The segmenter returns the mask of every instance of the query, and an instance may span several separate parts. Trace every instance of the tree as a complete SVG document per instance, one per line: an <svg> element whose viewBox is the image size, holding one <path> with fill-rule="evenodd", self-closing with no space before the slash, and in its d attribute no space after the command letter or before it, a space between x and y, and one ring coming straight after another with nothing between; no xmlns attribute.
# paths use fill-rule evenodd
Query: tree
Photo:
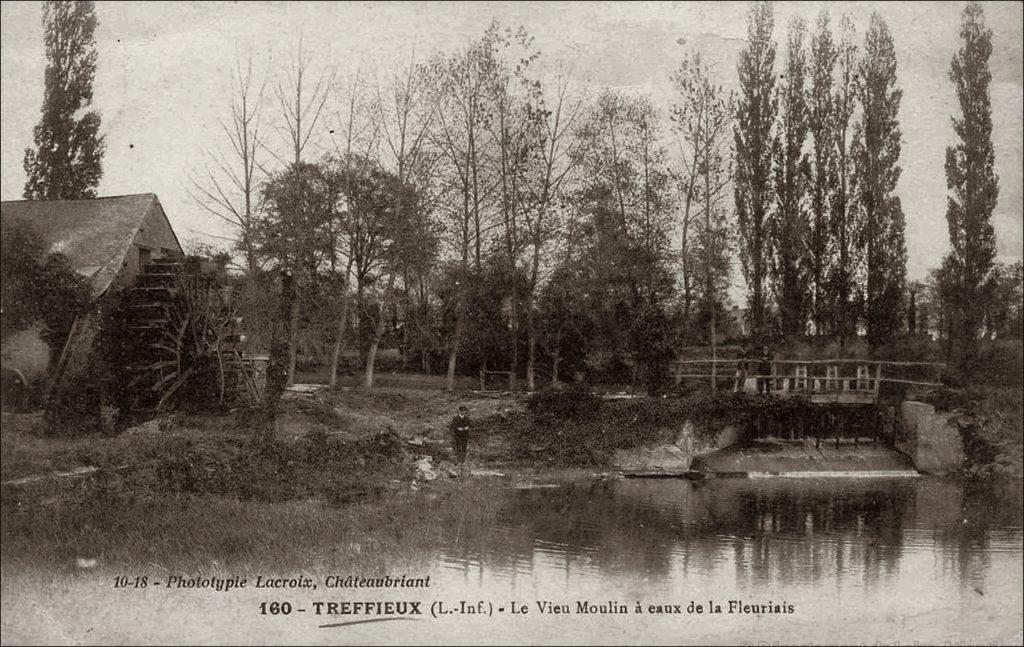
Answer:
<svg viewBox="0 0 1024 647"><path fill-rule="evenodd" d="M540 82L526 77L530 66L539 55L532 47L532 40L521 26L516 32L507 29L493 37L499 50L489 88L494 113L488 128L494 143L496 163L497 194L501 227L502 251L509 281L510 333L510 389L515 392L518 377L519 323L518 265L525 240L525 212L528 207L528 180L531 164L541 161L538 153L542 145L542 95ZM510 55L516 61L513 66L505 59ZM496 24L489 29L498 33Z"/></svg>
<svg viewBox="0 0 1024 647"><path fill-rule="evenodd" d="M703 315L708 322L707 337L712 350L712 359L717 357L717 315L723 295L728 286L730 268L729 249L729 230L726 213L721 203L725 195L725 189L732 177L729 161L728 134L733 109L731 96L727 95L721 85L714 82L712 70L702 62L698 53L684 59L673 78L679 101L672 108L671 119L679 140L682 169L675 174L680 181L682 202L682 247L681 251L684 291L684 319L689 317L690 282L694 284Z"/></svg>
<svg viewBox="0 0 1024 647"><path fill-rule="evenodd" d="M24 198L47 200L93 198L102 175L102 158L105 151L104 138L99 135L101 120L99 113L92 109L93 85L96 70L97 56L94 33L97 25L93 1L74 2L50 0L44 4L43 19L46 65L44 96L41 119L33 131L34 147L25 150L23 164L27 177L24 192Z"/></svg>
<svg viewBox="0 0 1024 647"><path fill-rule="evenodd" d="M960 33L963 45L952 60L949 76L955 87L962 116L952 119L959 143L946 149L945 168L948 188L952 194L948 199L947 216L950 243L949 262L955 283L955 307L959 310L955 335L961 362L967 366L977 356L977 339L982 323L984 288L990 277L996 254L995 236L990 217L998 200L998 178L994 170L994 152L992 140L992 114L989 87L991 80L989 61L992 51L991 30L986 27L982 6L972 1L963 11Z"/></svg>
<svg viewBox="0 0 1024 647"><path fill-rule="evenodd" d="M844 15L840 28L840 40L837 51L838 81L834 92L830 142L832 147L833 169L832 173L834 190L829 203L829 237L834 247L833 262L828 278L828 292L832 307L833 330L839 335L841 347L854 333L856 316L852 301L855 290L855 266L852 253L858 230L858 215L854 207L856 191L856 178L853 172L852 135L854 131L852 124L856 103L856 52L855 35L852 20Z"/></svg>
<svg viewBox="0 0 1024 647"><path fill-rule="evenodd" d="M550 373L551 383L558 384L563 374L570 374L584 368L594 327L591 309L587 307L585 278L576 264L565 263L558 266L541 289L537 301L538 343L548 356L551 368Z"/></svg>
<svg viewBox="0 0 1024 647"><path fill-rule="evenodd" d="M0 290L3 306L3 316L0 320L0 340L37 322L42 324L41 336L50 348L51 365L58 359L77 316L87 310L91 302L89 281L71 268L66 257L58 253L46 254L43 243L31 229L19 223L13 223L4 227L0 243Z"/></svg>
<svg viewBox="0 0 1024 647"><path fill-rule="evenodd" d="M984 330L989 337L997 339L1008 338L1020 339L1022 334L1022 313L1024 309L1022 289L1024 285L1024 265L1020 260L1011 265L995 262L988 283L988 294L985 303Z"/></svg>
<svg viewBox="0 0 1024 647"><path fill-rule="evenodd" d="M479 40L453 55L439 55L431 63L431 73L436 94L436 122L430 133L435 147L441 152L444 165L442 184L454 196L444 214L444 240L457 259L456 282L458 288L452 296L457 302L456 322L447 340L448 358L446 388L453 391L456 367L466 327L471 273L480 273L482 260L482 241L490 226L485 207L492 190L485 163L487 154L485 125L490 118L487 87L494 68L494 35L489 31Z"/></svg>
<svg viewBox="0 0 1024 647"><path fill-rule="evenodd" d="M281 122L277 125L286 137L292 158L290 162L286 158L271 152L281 164L303 176L310 167L303 166L303 157L310 142L317 142L324 109L334 78L333 73L322 71L310 80L310 74L313 58L304 52L303 39L300 34L289 68L275 86L275 93L280 111ZM288 384L293 383L297 356L297 346L295 342L298 336L302 288L298 283L295 288L296 298L293 302L289 337ZM296 277L300 284L302 278Z"/></svg>
<svg viewBox="0 0 1024 647"><path fill-rule="evenodd" d="M584 179L571 200L585 222L579 235L585 252L580 255L587 274L588 292L606 349L632 359L632 382L643 379L653 391L663 379L672 353L666 306L675 289L669 266L671 257L668 235L671 223L671 193L665 152L660 144L656 112L648 99L606 89L598 98L580 131L584 156L580 172Z"/></svg>
<svg viewBox="0 0 1024 647"><path fill-rule="evenodd" d="M768 218L771 254L769 268L779 309L783 336L791 338L803 333L806 320L809 286L809 264L808 242L810 229L805 202L809 164L803 149L808 131L808 117L804 85L806 73L806 55L803 43L806 29L803 21L799 19L790 22L787 44L787 55L784 81L778 90L780 109L779 122L773 146L776 202Z"/></svg>
<svg viewBox="0 0 1024 647"><path fill-rule="evenodd" d="M382 270L388 277L366 359L364 385L368 388L373 386L375 357L385 328L385 314L394 298L394 283L399 274L406 276L406 285L411 274L422 276L428 272L436 257L437 243L430 216L431 208L427 194L431 186L437 156L427 152L428 132L435 106L428 90L429 70L422 69L411 59L407 69L395 76L386 96L377 95L377 119L392 172L381 176L380 198L392 201L371 212L380 222L382 235Z"/></svg>
<svg viewBox="0 0 1024 647"><path fill-rule="evenodd" d="M201 178L192 178L192 197L200 207L236 231L235 248L243 254L243 269L251 279L259 269L258 255L254 238L257 223L262 214L263 205L257 174L261 168L258 160L263 148L263 133L261 129L260 118L266 81L256 81L253 77L252 60L251 55L246 58L244 68L240 57L231 76L231 92L230 119L220 123L227 151L208 151L208 164Z"/></svg>
<svg viewBox="0 0 1024 647"><path fill-rule="evenodd" d="M560 229L558 204L564 196L563 190L581 158L578 140L572 136L582 113L583 99L572 100L568 96L568 76L562 71L556 80L553 98L542 94L538 107L541 132L539 138L537 163L531 165L525 180L526 205L523 211L525 230L525 243L530 253L527 293L527 365L526 369L527 387L532 391L535 387L536 355L538 340L537 308L535 303L541 280L542 260L550 267L549 250ZM553 357L553 381L557 381L557 360Z"/></svg>
<svg viewBox="0 0 1024 647"><path fill-rule="evenodd" d="M336 386L338 368L351 308L351 286L358 248L361 243L360 231L353 208L357 191L357 182L372 166L374 158L372 152L378 148L381 127L374 115L375 109L364 88L358 71L338 96L336 114L337 126L329 131L336 153L328 162L334 165L334 179L339 182L341 200L334 213L329 229L332 241L328 262L333 306L336 310L334 335L328 370L328 386ZM356 292L362 296L361 284Z"/></svg>
<svg viewBox="0 0 1024 647"><path fill-rule="evenodd" d="M737 68L741 85L734 128L736 171L734 190L740 246L741 264L749 291L748 300L751 333L755 339L765 335L767 309L765 289L769 251L766 220L770 202L772 160L771 155L772 129L778 104L774 95L774 73L775 45L772 39L773 11L768 2L757 2L748 13L748 45L741 53Z"/></svg>
<svg viewBox="0 0 1024 647"><path fill-rule="evenodd" d="M830 301L828 287L829 273L832 267L832 256L835 243L831 239L830 217L834 194L837 190L837 170L835 161L838 118L833 90L835 70L838 52L832 38L829 13L823 9L817 20L816 28L811 44L811 85L806 96L808 131L813 143L808 177L811 210L808 241L808 255L810 314L816 336L825 335L830 321Z"/></svg>
<svg viewBox="0 0 1024 647"><path fill-rule="evenodd" d="M338 201L338 184L327 170L320 165L299 162L269 177L263 189L263 199L266 205L266 215L257 224L254 234L254 239L261 258L266 259L282 278L282 299L281 312L288 311L287 321L275 320L272 325L272 347L286 349L285 383L293 383L298 325L297 305L307 287L315 280L322 264L331 254L333 241L329 229L335 207Z"/></svg>
<svg viewBox="0 0 1024 647"><path fill-rule="evenodd" d="M894 193L901 171L899 160L901 147L898 114L902 91L896 88L896 60L893 40L885 21L876 13L872 15L865 41L864 55L859 64L855 85L863 116L855 131L853 152L857 189L857 201L863 223L858 247L863 253L866 265L865 316L869 344L877 346L889 340L900 327L902 298L906 271L905 220L900 201Z"/></svg>

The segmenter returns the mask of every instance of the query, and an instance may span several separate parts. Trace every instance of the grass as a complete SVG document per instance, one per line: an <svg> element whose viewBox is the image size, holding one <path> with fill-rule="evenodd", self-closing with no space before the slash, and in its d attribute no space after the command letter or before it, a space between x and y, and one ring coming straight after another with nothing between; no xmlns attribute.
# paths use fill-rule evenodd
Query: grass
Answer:
<svg viewBox="0 0 1024 647"><path fill-rule="evenodd" d="M481 527L496 512L486 484L464 489L448 483L437 486L437 496L426 498L410 493L407 487L384 500L337 506L318 498L275 503L245 502L233 497L181 494L143 496L91 486L88 498L72 506L60 501L31 507L4 506L2 514L4 535L1 550L4 574L47 566L71 573L78 557L97 559L101 570L138 569L151 571L151 565L167 572L211 575L224 574L324 572L356 566L365 574L383 574L396 563L411 565L440 541L446 529Z"/></svg>

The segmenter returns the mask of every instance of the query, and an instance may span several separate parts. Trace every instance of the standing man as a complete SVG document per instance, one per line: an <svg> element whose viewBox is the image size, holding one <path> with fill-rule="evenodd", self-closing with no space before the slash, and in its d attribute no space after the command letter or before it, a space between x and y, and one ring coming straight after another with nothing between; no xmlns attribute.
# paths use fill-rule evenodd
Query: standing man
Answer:
<svg viewBox="0 0 1024 647"><path fill-rule="evenodd" d="M460 466L463 472L466 458L470 431L470 420L466 414L468 410L466 406L459 406L458 413L452 420L449 427L453 434L453 447L456 461Z"/></svg>

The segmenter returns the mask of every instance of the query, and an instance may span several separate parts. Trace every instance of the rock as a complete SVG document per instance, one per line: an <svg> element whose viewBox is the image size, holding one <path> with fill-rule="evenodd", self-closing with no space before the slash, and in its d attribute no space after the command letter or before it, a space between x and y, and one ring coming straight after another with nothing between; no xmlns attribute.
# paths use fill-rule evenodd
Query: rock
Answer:
<svg viewBox="0 0 1024 647"><path fill-rule="evenodd" d="M436 479L438 475L436 471L434 470L431 457L427 456L420 459L416 462L416 470L415 477L417 480L432 481Z"/></svg>
<svg viewBox="0 0 1024 647"><path fill-rule="evenodd" d="M424 439L418 436L417 437L407 440L407 444L415 446L422 446L424 443Z"/></svg>
<svg viewBox="0 0 1024 647"><path fill-rule="evenodd" d="M159 421L154 419L128 428L124 433L126 435L155 435L160 433L160 428Z"/></svg>
<svg viewBox="0 0 1024 647"><path fill-rule="evenodd" d="M454 465L447 461L441 461L438 466L438 470L442 473L446 475L451 478L455 478L459 476L458 472Z"/></svg>
<svg viewBox="0 0 1024 647"><path fill-rule="evenodd" d="M498 471L492 470L480 469L482 470L470 470L470 475L477 477L503 477L506 475L503 473Z"/></svg>
<svg viewBox="0 0 1024 647"><path fill-rule="evenodd" d="M740 434L738 429L733 425L726 425L719 433L717 441L717 447L720 449L736 444L739 440Z"/></svg>
<svg viewBox="0 0 1024 647"><path fill-rule="evenodd" d="M690 420L686 420L683 425L682 429L678 435L675 442L675 446L684 451L688 452L692 451L696 429L694 423Z"/></svg>

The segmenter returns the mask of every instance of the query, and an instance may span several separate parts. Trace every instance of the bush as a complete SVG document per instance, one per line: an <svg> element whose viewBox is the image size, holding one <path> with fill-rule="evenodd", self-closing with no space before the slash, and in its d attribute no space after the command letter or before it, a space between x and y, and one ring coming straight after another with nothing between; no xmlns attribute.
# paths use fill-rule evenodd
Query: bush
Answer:
<svg viewBox="0 0 1024 647"><path fill-rule="evenodd" d="M601 398L593 393L587 385L581 384L574 384L566 388L560 389L549 387L532 395L527 404L527 409L535 416L539 418L551 417L561 420L568 419L588 419L594 417L600 409L602 402Z"/></svg>

